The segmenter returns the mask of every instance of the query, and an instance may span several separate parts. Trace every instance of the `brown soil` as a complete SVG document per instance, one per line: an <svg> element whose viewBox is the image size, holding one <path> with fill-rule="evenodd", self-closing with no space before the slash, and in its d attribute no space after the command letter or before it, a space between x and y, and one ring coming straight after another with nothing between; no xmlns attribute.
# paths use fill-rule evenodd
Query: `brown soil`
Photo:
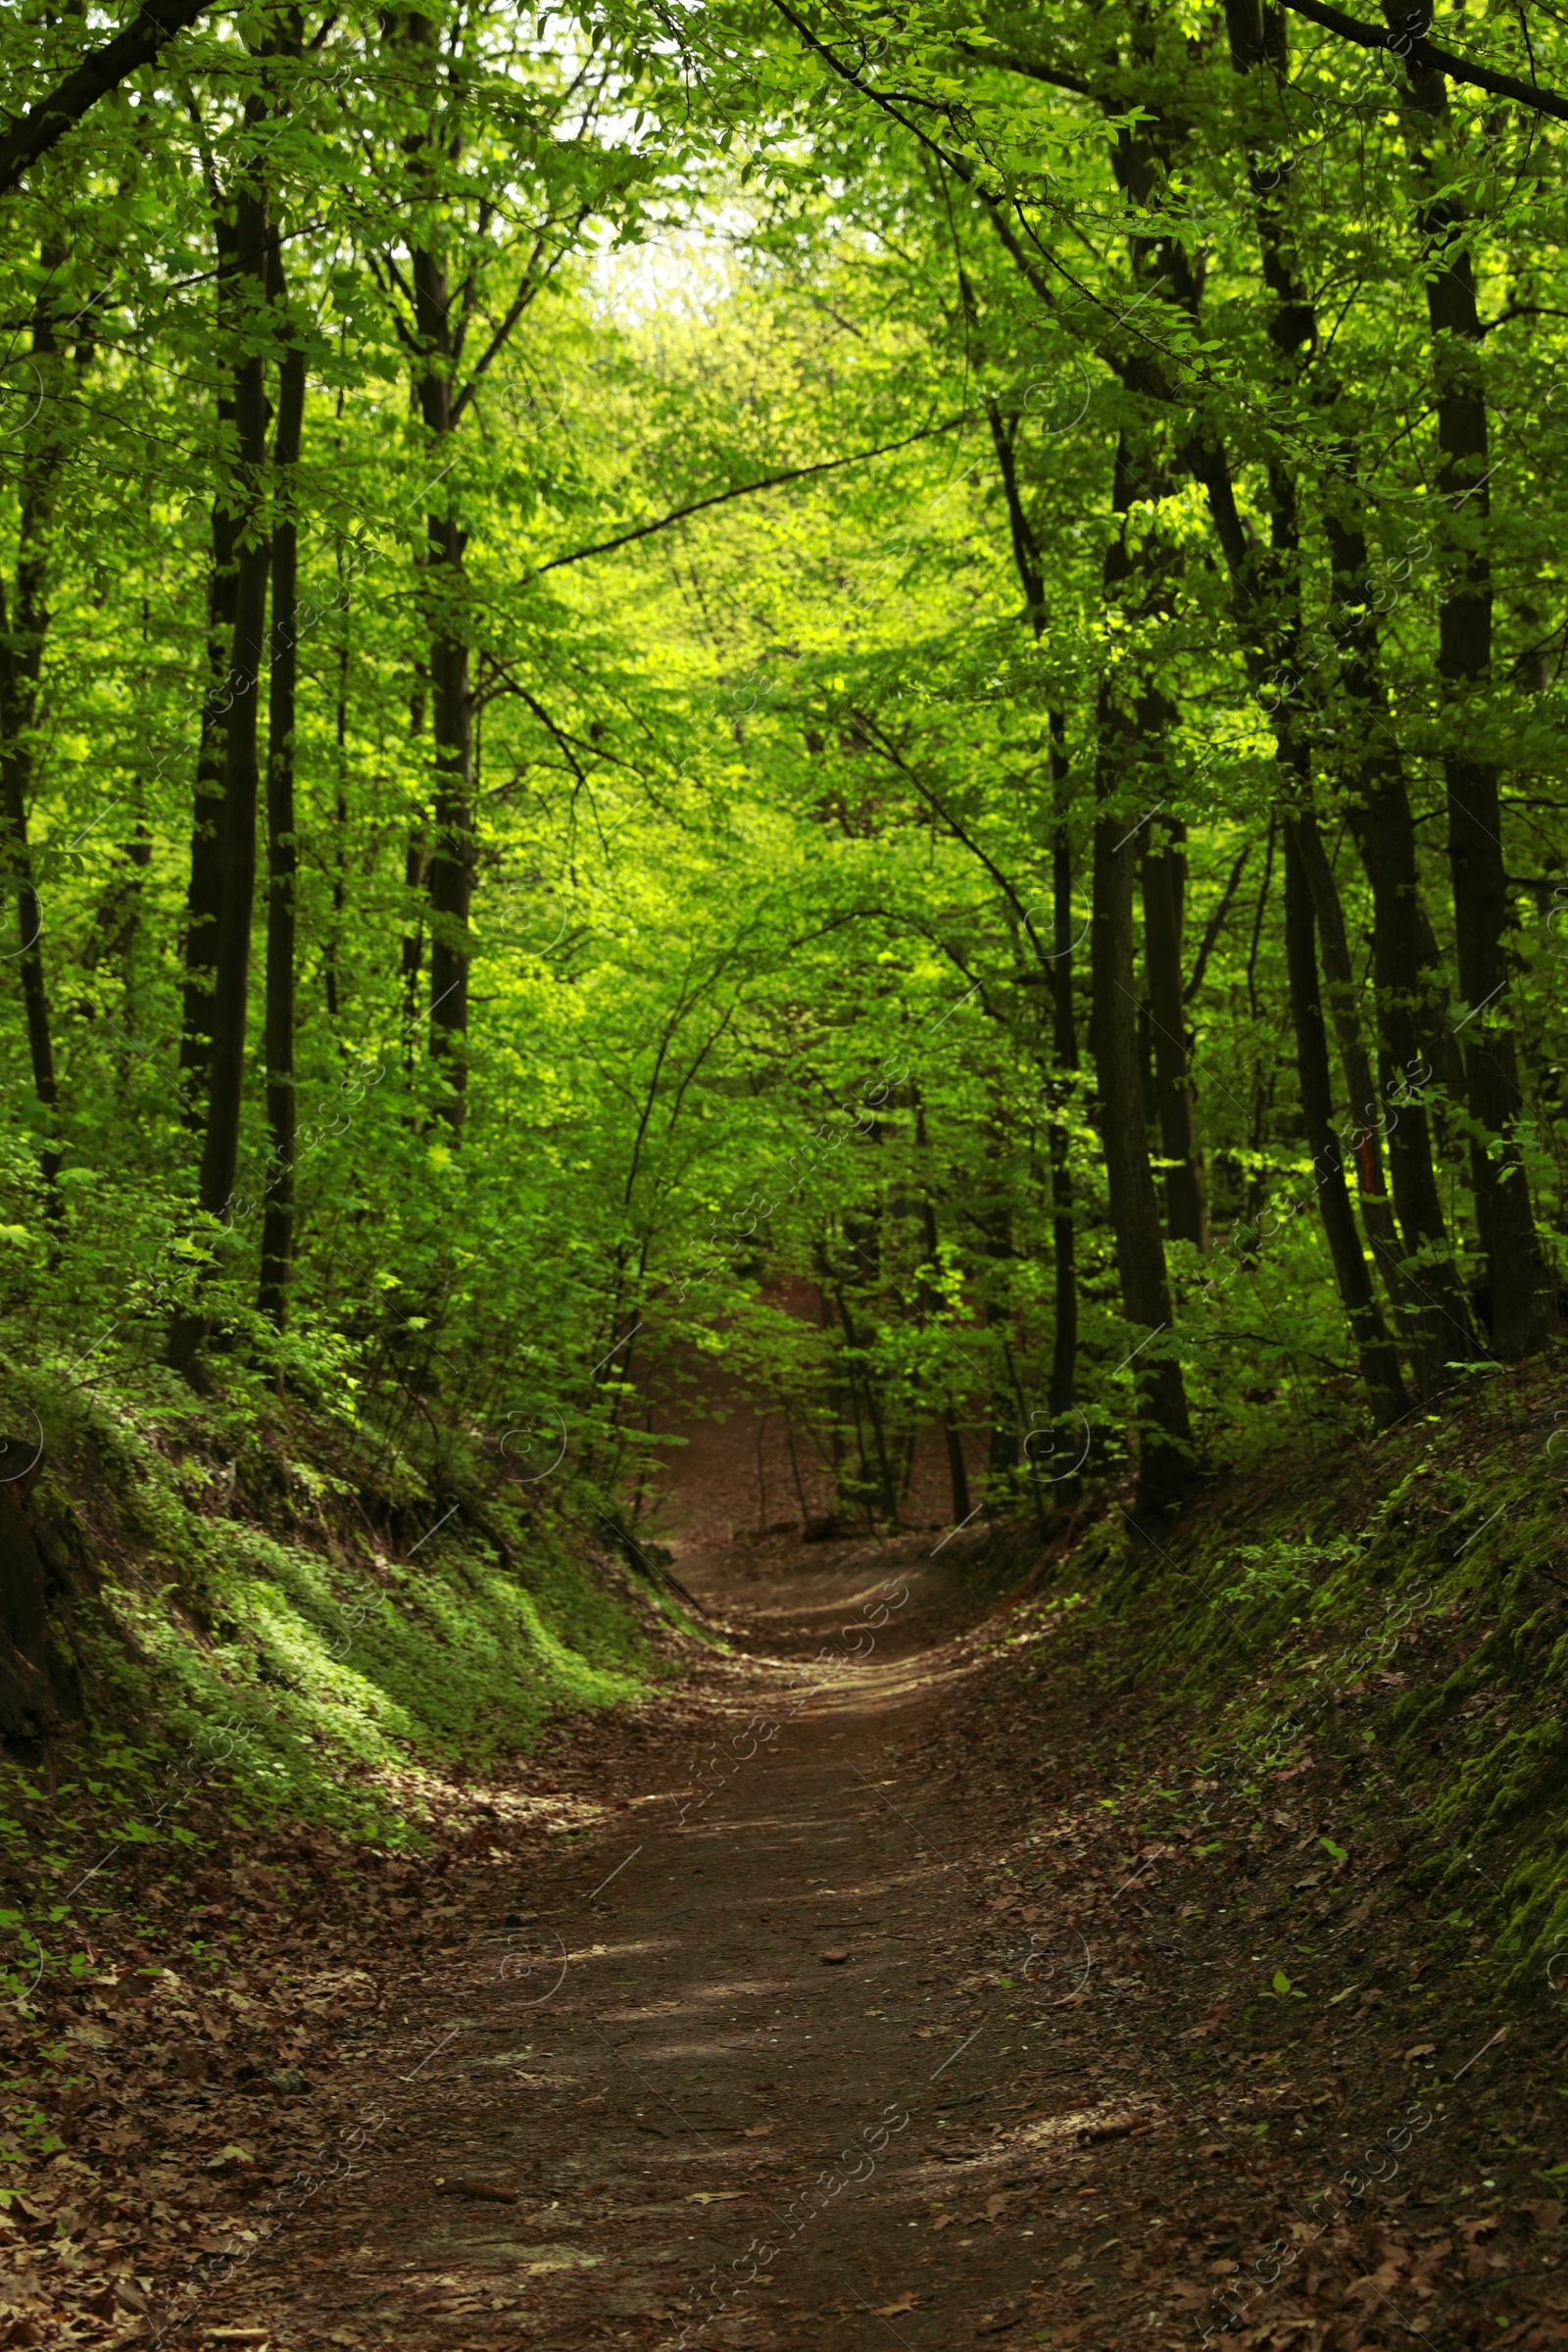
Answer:
<svg viewBox="0 0 1568 2352"><path fill-rule="evenodd" d="M582 1722L524 1777L556 1790L555 1837L507 1823L507 1790L471 1791L490 1823L456 1831L420 1883L365 1865L309 1938L318 1973L291 1977L297 2075L238 2087L155 2076L119 2138L118 2234L76 2217L61 2252L62 2166L110 2161L86 2130L33 2183L27 2297L9 2341L495 2352L597 2343L939 2351L971 2341L1159 2351L1204 2338L1282 2348L1568 2343L1568 2293L1557 2281L1557 2085L1542 2071L1559 2031L1485 2009L1477 1982L1451 1973L1430 2003L1420 1924L1381 1891L1374 1855L1329 1864L1303 1784L1273 1795L1261 1873L1222 1883L1200 1828L1151 1844L1105 1801L1114 1699L1061 1614L1027 1610L967 1630L960 1576L923 1539L875 1544L752 1545L684 1556L679 1571L730 1637L728 1655L696 1649L681 1688L637 1712ZM1384 2149L1382 2184L1321 2199L1367 2144ZM256 1983L292 1925L277 1909L256 1915ZM1270 1993L1272 1969L1308 1989Z"/></svg>

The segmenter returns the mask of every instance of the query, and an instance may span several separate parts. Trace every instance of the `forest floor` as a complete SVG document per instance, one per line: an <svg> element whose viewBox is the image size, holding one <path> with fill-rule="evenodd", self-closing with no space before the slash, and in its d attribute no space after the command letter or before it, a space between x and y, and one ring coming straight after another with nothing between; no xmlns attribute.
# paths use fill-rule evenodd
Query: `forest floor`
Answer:
<svg viewBox="0 0 1568 2352"><path fill-rule="evenodd" d="M1348 1852L1311 1769L1269 1794L1263 1859L1236 1876L1200 1817L1151 1841L1111 1794L1138 1766L1137 1694L1053 1664L1073 1613L1026 1603L983 1621L926 1536L873 1544L768 1543L688 1553L679 1566L727 1646L685 1645L682 1676L643 1706L565 1721L511 1787L474 1784L429 1858L373 1858L309 1837L205 1858L165 1950L147 1937L54 2014L73 2072L65 2144L14 2204L10 2342L486 2352L597 2343L927 2352L973 2341L1158 2351L1203 2338L1282 2348L1568 2344L1568 2270L1559 2270L1558 2033L1487 1999L1483 1977L1443 1969L1373 1841ZM177 1938L241 1918L246 1939L226 1973L198 1989ZM1145 1759L1182 1787L1179 1758Z"/></svg>

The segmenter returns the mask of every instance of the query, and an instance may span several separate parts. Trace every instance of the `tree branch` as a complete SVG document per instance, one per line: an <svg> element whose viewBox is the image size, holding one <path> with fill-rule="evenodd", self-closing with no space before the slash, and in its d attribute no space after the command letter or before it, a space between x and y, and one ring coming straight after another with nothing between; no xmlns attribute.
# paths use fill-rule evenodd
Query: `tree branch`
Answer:
<svg viewBox="0 0 1568 2352"><path fill-rule="evenodd" d="M1034 79L1076 95L1098 99L1098 95L1087 81L1074 74L1037 64L1009 50L981 47L960 39L954 44L959 52L974 62Z"/></svg>
<svg viewBox="0 0 1568 2352"><path fill-rule="evenodd" d="M536 578L553 569L615 550L657 532L692 514L740 497L809 477L894 452L955 429L966 420L961 416L884 445L844 458L793 468L761 480L725 490L692 503L657 520L628 531L612 539L552 560L530 576Z"/></svg>
<svg viewBox="0 0 1568 2352"><path fill-rule="evenodd" d="M1512 99L1537 112L1568 122L1568 99L1535 83L1468 62L1431 42L1411 25L1403 29L1376 25L1351 17L1324 0L1282 0L1286 8L1346 40L1368 49L1383 50L1413 67L1447 75L1451 80L1481 88L1495 96Z"/></svg>
<svg viewBox="0 0 1568 2352"><path fill-rule="evenodd" d="M101 48L87 56L46 98L40 100L0 138L0 195L17 186L33 165L102 99L143 65L149 64L175 34L187 28L204 11L211 0L146 0L131 24Z"/></svg>

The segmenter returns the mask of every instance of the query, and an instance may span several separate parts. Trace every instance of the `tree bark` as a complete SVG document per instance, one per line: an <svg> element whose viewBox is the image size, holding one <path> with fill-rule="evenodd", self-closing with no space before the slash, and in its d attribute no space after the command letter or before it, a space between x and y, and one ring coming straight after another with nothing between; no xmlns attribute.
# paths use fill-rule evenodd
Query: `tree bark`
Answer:
<svg viewBox="0 0 1568 2352"><path fill-rule="evenodd" d="M1366 544L1358 516L1348 523L1330 508L1325 513L1336 605L1365 616L1339 641L1339 683L1350 710L1341 732L1349 822L1373 894L1373 982L1382 1054L1381 1112L1375 1096L1357 1117L1385 1122L1395 1209L1402 1238L1404 1267L1420 1303L1419 1387L1428 1397L1448 1384L1447 1363L1474 1355L1474 1342L1439 1196L1430 1121L1424 1104L1410 1097L1410 1086L1450 1074L1456 1056L1443 1009L1437 943L1421 901L1413 817L1377 658Z"/></svg>
<svg viewBox="0 0 1568 2352"><path fill-rule="evenodd" d="M426 873L430 909L430 1054L447 1083L439 1113L457 1137L462 1131L466 1101L470 938L468 924L473 873L472 718L464 561L466 541L448 491L426 519L426 557L421 573L428 618L431 706L435 760L433 825ZM435 144L425 135L415 141L413 156L425 220L411 253L416 333L421 357L415 390L432 455L444 463L458 423L454 378L457 357L450 283L434 226L439 193ZM439 33L431 20L413 12L402 20L420 74L433 92L438 63Z"/></svg>
<svg viewBox="0 0 1568 2352"><path fill-rule="evenodd" d="M1417 174L1428 192L1418 221L1426 252L1426 297L1431 335L1442 494L1448 506L1439 615L1439 669L1446 742L1444 757L1458 984L1466 1008L1459 1023L1470 1114L1470 1162L1478 1229L1489 1276L1493 1337L1500 1355L1514 1359L1542 1346L1549 1329L1551 1294L1515 1135L1522 1106L1515 1036L1508 1008L1510 902L1505 869L1497 764L1472 749L1473 712L1492 677L1493 591L1490 549L1489 428L1469 218L1462 196L1445 192L1421 132L1448 122L1446 80L1431 74L1405 94Z"/></svg>
<svg viewBox="0 0 1568 2352"><path fill-rule="evenodd" d="M199 1134L203 1123L211 1062L218 934L221 904L222 811L238 572L240 507L232 486L225 482L212 504L207 647L209 684L200 714L184 935L184 978L179 1059L182 1112L187 1124ZM216 334L220 353L232 348L238 262L237 222L234 212L214 192L215 239L218 260ZM236 423L233 375L224 374L217 402L220 464L227 465L227 443Z"/></svg>
<svg viewBox="0 0 1568 2352"><path fill-rule="evenodd" d="M1298 822L1287 813L1284 826L1285 924L1288 981L1302 1109L1320 1211L1340 1295L1348 1320L1374 1419L1383 1427L1401 1417L1408 1406L1397 1354L1384 1327L1347 1189L1340 1141L1335 1130L1328 1048L1320 1002L1312 897L1298 836Z"/></svg>
<svg viewBox="0 0 1568 2352"><path fill-rule="evenodd" d="M307 372L304 347L293 335L281 366L274 456L275 520L273 529L268 775L268 900L265 1050L270 1155L263 1223L259 1307L281 1330L285 1326L294 1250L296 1116L294 1049L297 858L295 793L298 568L297 471L302 440ZM286 292L280 259L274 258L272 298L281 315Z"/></svg>
<svg viewBox="0 0 1568 2352"><path fill-rule="evenodd" d="M1186 877L1185 821L1162 816L1157 823L1164 847L1155 848L1156 828L1151 823L1149 845L1142 859L1145 963L1157 1113L1163 1158L1170 1163L1163 1171L1167 1235L1202 1250L1207 1247L1207 1227L1192 1092L1183 967Z"/></svg>
<svg viewBox="0 0 1568 2352"><path fill-rule="evenodd" d="M1063 712L1050 711L1054 791L1052 1018L1055 1072L1052 1084L1052 1117L1048 1132L1053 1202L1054 1318L1053 1353L1048 1401L1054 1428L1054 1458L1060 1458L1067 1441L1066 1418L1075 1405L1078 1310L1076 1233L1070 1154L1070 1131L1059 1113L1070 1093L1079 1064L1073 994L1072 849L1068 818L1070 792Z"/></svg>
<svg viewBox="0 0 1568 2352"><path fill-rule="evenodd" d="M1295 838L1308 885L1322 957L1324 989L1337 1041L1350 1108L1348 1142L1356 1162L1361 1219L1376 1266L1402 1332L1416 1302L1400 1267L1401 1250L1386 1180L1374 1078L1360 1023L1354 978L1340 893L1314 811L1304 807L1294 812ZM1407 1333L1412 1348L1419 1340L1418 1330Z"/></svg>
<svg viewBox="0 0 1568 2352"><path fill-rule="evenodd" d="M920 1195L921 1222L928 1275L923 1267L916 1281L922 1322L929 1328L941 1309L941 1296L935 1279L940 1261L935 1203L930 1184L922 1177ZM950 1398L941 1405L940 1414L948 1465L955 1522L968 1518L970 1507L967 1473L957 1416ZM914 1096L916 1149L925 1159L930 1152L923 1104L917 1092Z"/></svg>
<svg viewBox="0 0 1568 2352"><path fill-rule="evenodd" d="M1420 899L1414 828L1381 669L1354 448L1338 425L1323 521L1330 549L1333 609L1354 616L1348 629L1336 631L1339 688L1351 708L1338 732L1350 826L1373 891L1376 1002L1384 1053L1383 1087L1405 1096L1422 1066L1457 1093L1458 1065L1443 1011L1437 944ZM1467 1315L1452 1262L1436 1181L1430 1127L1423 1103L1404 1100L1390 1129L1394 1203L1409 1264L1388 1267L1392 1288L1403 1285L1420 1300L1404 1320L1424 1396L1446 1385L1447 1360L1473 1351ZM1331 373L1301 365L1318 340L1317 315L1287 226L1286 208L1291 172L1252 167L1251 181L1261 272L1275 304L1268 327L1283 378L1332 418L1340 397ZM1270 467L1271 500L1290 543L1290 621L1272 648L1277 741L1300 734L1300 712L1292 707L1302 686L1299 590L1296 575L1296 493L1282 465ZM1285 69L1285 23L1254 0L1226 0L1232 65L1245 76L1266 64ZM1293 813L1311 809L1310 764L1299 745L1288 753L1298 778L1291 792ZM1334 949L1320 867L1299 836L1327 953ZM1389 1119L1391 1105L1378 1110L1376 1090L1352 1080L1352 1115L1364 1122ZM1227 556L1239 586L1248 569L1232 524ZM1382 1260L1381 1211L1373 1207L1368 1228ZM1363 1207L1377 1195L1370 1183L1363 1192Z"/></svg>
<svg viewBox="0 0 1568 2352"><path fill-rule="evenodd" d="M211 0L144 0L130 24L86 57L44 98L11 125L0 140L0 195L19 184L33 165L101 100L143 66L155 59L168 41L202 16Z"/></svg>
<svg viewBox="0 0 1568 2352"><path fill-rule="evenodd" d="M1175 712L1158 690L1146 684L1129 711L1120 699L1118 679L1108 669L1101 681L1097 707L1096 815L1091 941L1093 1039L1109 1206L1124 1311L1134 1331L1135 1418L1139 1444L1137 1509L1156 1518L1183 1500L1197 1475L1185 1384L1175 1355L1157 1351L1170 1339L1173 1311L1145 1115L1138 1048L1134 957L1134 879L1139 855L1131 807ZM1126 432L1117 438L1112 506L1122 524L1104 558L1103 584L1106 605L1120 604L1131 581L1152 563L1147 545L1136 557L1128 546L1125 519L1140 492Z"/></svg>
<svg viewBox="0 0 1568 2352"><path fill-rule="evenodd" d="M1054 1067L1047 1081L1054 1113L1070 1098L1071 1073L1078 1069L1073 1002L1072 870L1069 787L1064 713L1054 706L1049 710L1049 772L1053 787L1053 950L1050 961ZM1054 1114L1048 1136L1053 1200L1054 1337L1048 1404L1054 1427L1053 1458L1060 1458L1068 1435L1063 1424L1075 1401L1078 1311L1076 1246L1069 1129ZM1033 635L1039 644L1045 623L1044 579L1039 550L1024 507L1017 475L1012 427L994 399L987 401L988 417L1007 509L1012 553ZM973 304L964 285L965 301L973 315Z"/></svg>
<svg viewBox="0 0 1568 2352"><path fill-rule="evenodd" d="M31 353L40 387L39 407L23 452L14 628L0 588L0 789L3 800L6 859L17 894L19 969L34 1092L50 1131L38 1154L51 1216L61 1214L59 1116L60 1105L42 938L42 911L34 876L28 833L43 660L51 619L48 602L53 521L66 446L64 363L55 326L56 281L69 256L64 240L51 237L39 249L40 284L31 315Z"/></svg>
<svg viewBox="0 0 1568 2352"><path fill-rule="evenodd" d="M238 1165L257 855L260 682L264 665L270 547L265 527L264 476L266 462L267 399L260 328L268 294L268 221L265 192L247 182L237 199L238 281L244 295L256 350L242 350L235 371L235 410L241 505L232 662L220 839L220 913L216 956L208 1108L200 1175L199 1203L209 1214L226 1220L230 1214Z"/></svg>

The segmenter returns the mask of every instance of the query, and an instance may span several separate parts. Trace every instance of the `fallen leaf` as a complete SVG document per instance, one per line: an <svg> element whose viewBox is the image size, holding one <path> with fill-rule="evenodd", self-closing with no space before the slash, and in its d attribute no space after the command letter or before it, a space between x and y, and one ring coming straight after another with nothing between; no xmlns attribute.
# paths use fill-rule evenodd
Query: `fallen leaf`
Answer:
<svg viewBox="0 0 1568 2352"><path fill-rule="evenodd" d="M915 2310L916 2299L913 2294L906 2293L898 2300L887 2306L873 2307L876 2316L893 2317Z"/></svg>
<svg viewBox="0 0 1568 2352"><path fill-rule="evenodd" d="M1432 2040L1413 2045L1402 2053L1405 2060L1434 2054L1437 2046Z"/></svg>
<svg viewBox="0 0 1568 2352"><path fill-rule="evenodd" d="M224 2169L232 2165L249 2165L257 2161L251 2152L235 2144L227 2144L207 2161L206 2169Z"/></svg>
<svg viewBox="0 0 1568 2352"><path fill-rule="evenodd" d="M745 2128L742 2135L748 2137L760 2136L770 2134L776 2128L773 2124L768 2123Z"/></svg>
<svg viewBox="0 0 1568 2352"><path fill-rule="evenodd" d="M685 2200L705 2204L721 2201L733 2201L741 2197L746 2192L738 2191L727 2191L723 2192L692 2192Z"/></svg>
<svg viewBox="0 0 1568 2352"><path fill-rule="evenodd" d="M1020 2312L1009 2314L986 2315L976 2326L975 2332L977 2336L998 2334L1021 2325L1023 2316Z"/></svg>

